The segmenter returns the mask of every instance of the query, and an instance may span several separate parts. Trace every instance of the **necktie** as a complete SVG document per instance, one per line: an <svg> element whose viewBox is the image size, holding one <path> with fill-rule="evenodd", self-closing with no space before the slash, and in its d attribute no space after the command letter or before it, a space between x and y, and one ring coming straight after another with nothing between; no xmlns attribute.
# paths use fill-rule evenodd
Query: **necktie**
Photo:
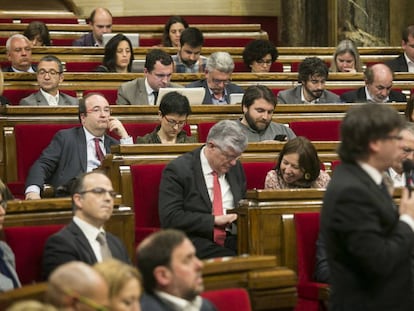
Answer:
<svg viewBox="0 0 414 311"><path fill-rule="evenodd" d="M102 162L103 158L104 160L104 155L101 148L99 142L100 144L101 139L99 138L94 138L95 145L96 155L99 161Z"/></svg>
<svg viewBox="0 0 414 311"><path fill-rule="evenodd" d="M157 103L158 93L160 92L154 91L153 90L154 100L154 105L158 104Z"/></svg>
<svg viewBox="0 0 414 311"><path fill-rule="evenodd" d="M99 242L101 249L102 260L109 259L107 258L112 258L112 255L110 250L107 244L107 241L104 232L100 232L97 237L96 240Z"/></svg>
<svg viewBox="0 0 414 311"><path fill-rule="evenodd" d="M217 172L212 172L213 178L213 215L216 216L223 215L223 211L222 196L221 189ZM222 246L224 245L224 242L226 237L226 233L224 229L219 227L214 226L214 241L218 244Z"/></svg>

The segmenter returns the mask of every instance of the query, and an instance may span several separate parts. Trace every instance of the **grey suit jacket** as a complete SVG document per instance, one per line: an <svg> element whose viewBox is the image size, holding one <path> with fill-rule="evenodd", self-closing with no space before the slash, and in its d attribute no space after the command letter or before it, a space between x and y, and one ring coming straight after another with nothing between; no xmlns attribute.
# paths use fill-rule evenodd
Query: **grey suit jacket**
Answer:
<svg viewBox="0 0 414 311"><path fill-rule="evenodd" d="M142 310L161 311L174 311L174 309L163 301L157 296L151 294L143 293L140 300ZM202 307L201 305L200 311L215 311L217 310L210 301L207 300L203 298Z"/></svg>
<svg viewBox="0 0 414 311"><path fill-rule="evenodd" d="M122 83L118 89L118 93L116 103L118 105L149 105L148 96L145 85L145 78L139 78L123 83ZM184 87L175 83L171 83L168 87Z"/></svg>
<svg viewBox="0 0 414 311"><path fill-rule="evenodd" d="M32 94L22 99L19 103L19 105L24 106L49 106L49 105L46 99L40 91L37 92ZM61 92L59 92L59 98L58 105L78 105L78 99L76 98Z"/></svg>
<svg viewBox="0 0 414 311"><path fill-rule="evenodd" d="M303 86L299 85L295 87L290 89L284 90L279 92L277 98L277 103L280 104L300 104L302 103L301 98L302 87ZM341 102L339 96L334 93L330 91L324 90L320 98L319 99L318 103L339 103Z"/></svg>
<svg viewBox="0 0 414 311"><path fill-rule="evenodd" d="M66 129L58 131L53 138L50 144L45 148L40 156L32 166L29 172L26 182L26 187L32 185L36 185L42 188L45 183L51 184L55 189L60 186L67 184L81 173L86 172L87 168L87 150L85 133L83 127L73 127L75 128ZM104 143L106 152L110 154L110 145L119 144L117 140L105 134Z"/></svg>
<svg viewBox="0 0 414 311"><path fill-rule="evenodd" d="M202 104L206 104L210 105L213 104L212 96L211 96L206 79L202 79L204 80L199 80L186 85L186 88L204 87L205 91L205 95ZM235 84L231 83L225 87L227 94L225 97L225 99L228 105L230 101L229 95L233 93L244 93L244 90L239 86Z"/></svg>
<svg viewBox="0 0 414 311"><path fill-rule="evenodd" d="M46 280L52 271L58 266L71 261L81 261L91 265L95 264L97 260L92 248L86 237L80 228L72 221L58 232L50 236L46 242L43 254L42 267L42 277ZM127 251L124 245L118 237L108 232L106 232L107 243L113 257L126 263L130 263Z"/></svg>
<svg viewBox="0 0 414 311"><path fill-rule="evenodd" d="M2 249L3 253L3 259L7 266L10 272L11 273L18 284L18 286L21 286L18 276L15 269L15 258L13 252L9 246L3 241L0 241L0 248ZM2 292L13 289L14 287L12 280L5 276L1 274L0 275L0 292Z"/></svg>
<svg viewBox="0 0 414 311"><path fill-rule="evenodd" d="M174 228L182 230L188 235L190 239L200 237L213 241L214 217L212 214L212 205L205 182L200 159L200 154L202 147L200 147L179 157L168 164L164 170L162 176L159 191L159 215L162 228ZM245 196L246 186L245 174L241 165L238 161L236 166L232 167L226 175L234 200L234 206L237 207L238 202Z"/></svg>

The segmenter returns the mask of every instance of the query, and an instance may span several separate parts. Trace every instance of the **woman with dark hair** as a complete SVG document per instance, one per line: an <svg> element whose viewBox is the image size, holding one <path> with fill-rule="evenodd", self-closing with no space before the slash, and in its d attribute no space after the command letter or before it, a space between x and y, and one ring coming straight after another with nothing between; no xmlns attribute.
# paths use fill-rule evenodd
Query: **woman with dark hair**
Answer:
<svg viewBox="0 0 414 311"><path fill-rule="evenodd" d="M164 27L164 30L162 39L161 46L166 47L180 47L180 40L181 32L189 26L188 24L182 17L178 16L173 16L169 18Z"/></svg>
<svg viewBox="0 0 414 311"><path fill-rule="evenodd" d="M278 56L278 52L275 46L271 41L262 39L257 39L248 43L245 48L243 52L243 60L246 66L251 69L251 72L269 72L271 66L276 60Z"/></svg>
<svg viewBox="0 0 414 311"><path fill-rule="evenodd" d="M330 180L330 176L324 171L320 170L320 161L315 148L311 142L306 137L299 136L288 141L284 146L279 155L275 169L268 172L265 181L265 189L278 189L301 188L326 188Z"/></svg>
<svg viewBox="0 0 414 311"><path fill-rule="evenodd" d="M134 59L133 49L132 44L128 37L123 34L117 34L109 40L105 47L103 63L94 70L97 72L111 72L124 73L131 72L132 63Z"/></svg>
<svg viewBox="0 0 414 311"><path fill-rule="evenodd" d="M405 116L406 120L410 122L414 122L414 93L412 93L409 100L407 102L405 112Z"/></svg>
<svg viewBox="0 0 414 311"><path fill-rule="evenodd" d="M43 22L39 21L32 21L27 27L24 31L23 35L25 36L31 41L33 46L50 46L51 42L49 32L47 25Z"/></svg>
<svg viewBox="0 0 414 311"><path fill-rule="evenodd" d="M9 246L4 241L0 241L0 292L7 291L21 286L18 276L15 270L15 258L13 252ZM13 196L10 191L4 183L0 179L0 229L2 231L6 212L7 201L13 199Z"/></svg>

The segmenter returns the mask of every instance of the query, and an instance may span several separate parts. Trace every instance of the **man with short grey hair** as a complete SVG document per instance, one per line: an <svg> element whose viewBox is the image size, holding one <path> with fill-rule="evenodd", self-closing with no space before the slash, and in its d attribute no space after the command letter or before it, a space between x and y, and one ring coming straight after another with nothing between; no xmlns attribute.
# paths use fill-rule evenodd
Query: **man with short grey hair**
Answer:
<svg viewBox="0 0 414 311"><path fill-rule="evenodd" d="M206 91L202 104L212 104L221 105L230 103L230 94L235 93L244 93L243 89L238 85L231 83L231 78L234 68L234 62L230 54L226 52L216 52L211 54L207 60L205 74L205 79L199 80L191 83L186 86L187 88L204 87Z"/></svg>
<svg viewBox="0 0 414 311"><path fill-rule="evenodd" d="M3 68L3 72L29 72L34 73L36 70L36 66L32 66L32 45L28 38L21 34L14 34L7 39L6 46L7 56L9 61L11 62L11 66Z"/></svg>
<svg viewBox="0 0 414 311"><path fill-rule="evenodd" d="M205 145L185 154L170 162L163 171L159 192L159 211L161 226L165 228L173 228L183 230L194 244L198 257L202 259L226 256L233 256L237 254L237 238L235 234L235 226L234 222L237 218L237 214L227 214L227 210L237 207L239 201L244 198L246 187L245 175L239 158L247 146L247 138L242 132L236 121L223 120L214 125L210 130Z"/></svg>

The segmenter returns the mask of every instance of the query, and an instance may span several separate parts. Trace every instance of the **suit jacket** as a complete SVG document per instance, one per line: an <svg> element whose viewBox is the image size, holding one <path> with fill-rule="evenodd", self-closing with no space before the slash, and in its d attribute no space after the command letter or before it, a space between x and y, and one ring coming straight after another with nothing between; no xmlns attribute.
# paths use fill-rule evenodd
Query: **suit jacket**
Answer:
<svg viewBox="0 0 414 311"><path fill-rule="evenodd" d="M162 311L174 311L174 309L172 308L164 302L157 296L152 294L143 293L140 300L141 306L141 310ZM217 310L212 303L207 300L203 298L203 302L200 311L215 311Z"/></svg>
<svg viewBox="0 0 414 311"><path fill-rule="evenodd" d="M379 311L384 310L414 310L413 275L411 270L413 261L412 252L414 245L414 233L408 224L399 220L399 214L393 203L391 196L382 190L373 180L359 165L344 163L336 168L325 194L321 211L321 233L326 246L326 250L330 271L331 292L330 296L331 310Z"/></svg>
<svg viewBox="0 0 414 311"><path fill-rule="evenodd" d="M24 98L20 101L19 105L24 106L49 106L49 105L46 99L40 91L37 92L32 94ZM76 98L61 92L59 92L59 98L58 105L78 105L78 99Z"/></svg>
<svg viewBox="0 0 414 311"><path fill-rule="evenodd" d="M393 71L394 72L408 72L408 65L406 60L404 54L402 54L399 56L391 60L386 61L385 64L390 67Z"/></svg>
<svg viewBox="0 0 414 311"><path fill-rule="evenodd" d="M75 46L95 46L96 42L93 36L93 34L94 33L90 32L73 41L72 45Z"/></svg>
<svg viewBox="0 0 414 311"><path fill-rule="evenodd" d="M121 105L149 105L148 96L145 85L145 78L139 78L123 83L119 86L116 104ZM182 87L180 84L171 83L169 87Z"/></svg>
<svg viewBox="0 0 414 311"><path fill-rule="evenodd" d="M6 72L15 72L12 67L13 66L9 66L2 69L4 70L1 71ZM38 71L37 70L37 65L33 65L31 66L34 72Z"/></svg>
<svg viewBox="0 0 414 311"><path fill-rule="evenodd" d="M92 248L84 234L78 226L72 221L58 232L52 235L47 239L43 253L42 268L42 275L46 281L52 271L58 266L71 261L81 261L91 265L95 264L97 260ZM107 243L113 257L127 263L131 263L126 249L122 242L117 237L110 233L106 232Z"/></svg>
<svg viewBox="0 0 414 311"><path fill-rule="evenodd" d="M365 87L361 87L356 90L346 92L342 94L340 98L343 102L350 103L360 103L367 102ZM389 94L389 98L388 102L406 102L407 100L406 96L400 92L393 90L391 90Z"/></svg>
<svg viewBox="0 0 414 311"><path fill-rule="evenodd" d="M164 170L162 176L159 191L159 215L162 228L174 228L183 230L190 239L200 237L213 241L214 216L212 214L212 205L205 182L200 159L200 154L202 147L200 147L179 157L168 164ZM237 207L238 202L245 196L246 186L245 174L241 164L237 162L236 166L232 167L226 175L226 178L230 186L234 200L234 206Z"/></svg>
<svg viewBox="0 0 414 311"><path fill-rule="evenodd" d="M55 189L62 185L66 185L81 173L86 172L87 168L87 150L85 133L83 127L73 127L75 128L66 129L58 131L53 138L50 144L45 148L40 156L32 166L29 172L26 182L26 187L32 185L36 185L42 188L45 183L51 184ZM104 142L106 153L110 153L110 145L120 144L117 140L105 134Z"/></svg>
<svg viewBox="0 0 414 311"><path fill-rule="evenodd" d="M15 270L15 257L12 250L11 249L4 241L0 241L0 247L3 253L3 260L10 272L13 277L17 283L20 288L21 285L18 276ZM7 277L0 273L0 292L2 292L13 289L14 287L13 281Z"/></svg>
<svg viewBox="0 0 414 311"><path fill-rule="evenodd" d="M212 96L211 96L206 79L202 79L204 80L199 80L186 85L186 89L187 88L203 87L205 90L205 95L202 104L206 104L209 105L213 104ZM244 90L239 86L235 84L231 83L230 83L225 87L227 94L226 96L225 94L225 99L228 105L230 101L229 95L233 93L244 93Z"/></svg>
<svg viewBox="0 0 414 311"><path fill-rule="evenodd" d="M301 104L302 102L301 97L302 87L303 86L299 85L295 87L290 89L284 90L279 92L277 98L277 103L280 104ZM324 90L322 93L321 97L319 98L318 103L338 103L341 101L340 100L339 96L334 93L330 91Z"/></svg>

